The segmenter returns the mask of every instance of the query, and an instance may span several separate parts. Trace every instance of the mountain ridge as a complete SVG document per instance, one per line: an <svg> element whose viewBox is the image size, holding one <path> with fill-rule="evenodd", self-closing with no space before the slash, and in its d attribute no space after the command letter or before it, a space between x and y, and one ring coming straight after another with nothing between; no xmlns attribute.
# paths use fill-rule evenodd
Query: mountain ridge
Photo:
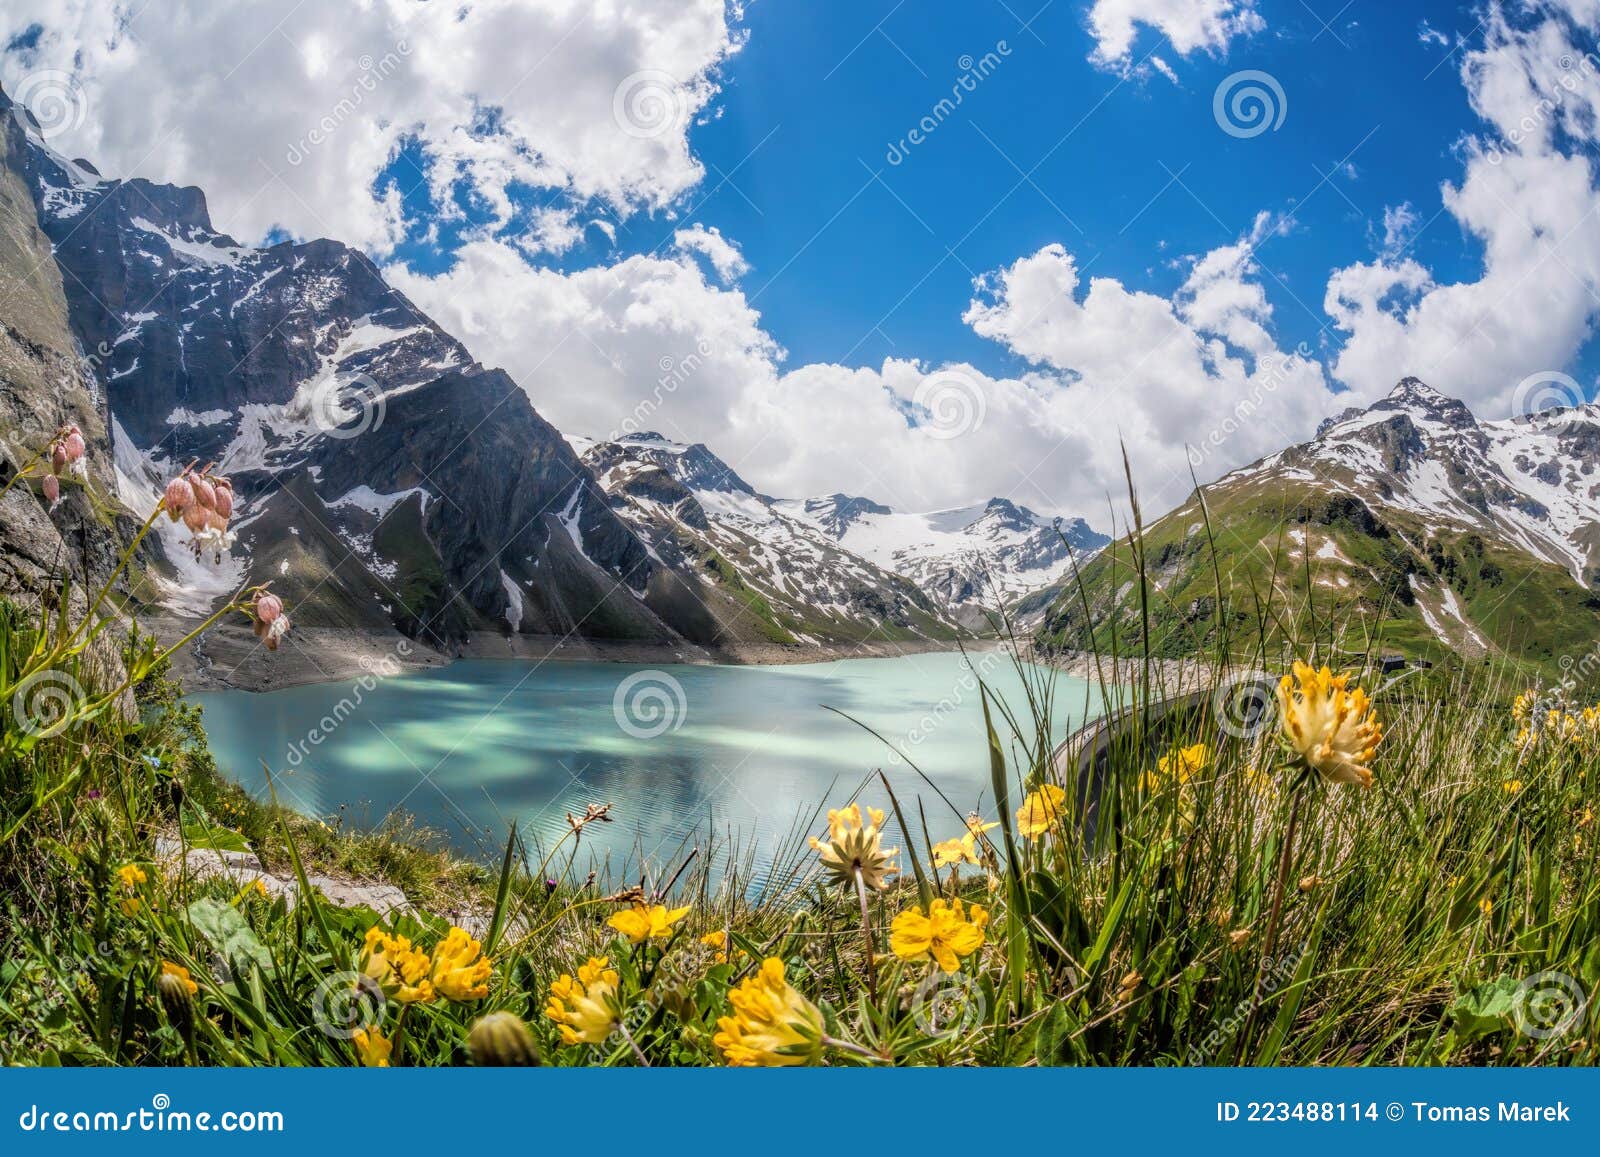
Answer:
<svg viewBox="0 0 1600 1157"><path fill-rule="evenodd" d="M1221 634L1257 641L1256 610L1274 596L1287 619L1266 631L1274 645L1293 641L1314 622L1342 628L1332 646L1358 655L1381 649L1432 661L1468 662L1494 655L1555 675L1591 648L1600 608L1600 406L1589 404L1499 420L1478 420L1465 404L1409 376L1369 406L1350 408L1320 425L1317 435L1235 470L1204 488L1205 512L1194 497L1145 528L1142 548L1153 590L1152 647L1173 658L1214 647ZM1084 569L1085 593L1059 587L1040 599L1049 605L1037 640L1045 649L1143 645L1142 626L1128 596L1137 578L1129 558L1101 556Z"/></svg>

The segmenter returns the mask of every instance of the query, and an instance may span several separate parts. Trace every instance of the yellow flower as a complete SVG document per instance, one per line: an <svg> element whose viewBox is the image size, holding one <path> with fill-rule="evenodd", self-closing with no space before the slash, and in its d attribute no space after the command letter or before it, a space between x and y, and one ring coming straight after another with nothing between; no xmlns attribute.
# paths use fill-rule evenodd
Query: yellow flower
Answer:
<svg viewBox="0 0 1600 1157"><path fill-rule="evenodd" d="M375 925L366 933L360 965L362 972L376 982L386 996L402 1004L431 1002L435 997L435 989L430 977L431 963L426 953L414 947L405 936L391 936Z"/></svg>
<svg viewBox="0 0 1600 1157"><path fill-rule="evenodd" d="M903 912L894 919L891 928L890 949L903 960L916 961L931 958L946 974L959 971L961 959L978 951L985 941L984 928L988 919L987 911L978 905L971 905L970 912L964 911L961 900L934 899L925 915L920 906Z"/></svg>
<svg viewBox="0 0 1600 1157"><path fill-rule="evenodd" d="M1520 792L1524 786L1524 782L1520 779L1511 779L1503 782L1503 790L1508 794L1514 795Z"/></svg>
<svg viewBox="0 0 1600 1157"><path fill-rule="evenodd" d="M822 864L844 888L854 888L858 873L862 883L868 890L880 891L887 887L889 877L898 872L892 861L898 849L883 849L881 842L881 829L885 816L881 809L868 808L864 824L861 806L857 803L846 808L828 811L829 834L826 841L811 836L809 844L818 854Z"/></svg>
<svg viewBox="0 0 1600 1157"><path fill-rule="evenodd" d="M1537 702L1537 692L1529 688L1520 694L1514 702L1512 710L1513 720L1520 724L1527 724L1531 719L1533 710Z"/></svg>
<svg viewBox="0 0 1600 1157"><path fill-rule="evenodd" d="M546 1016L558 1025L564 1044L602 1044L621 1022L622 1014L618 992L620 981L618 974L609 968L607 957L592 957L579 968L576 980L569 974L563 974L550 985Z"/></svg>
<svg viewBox="0 0 1600 1157"><path fill-rule="evenodd" d="M1248 928L1243 928L1230 931L1229 936L1230 945L1234 947L1239 947L1245 944L1249 939L1252 931Z"/></svg>
<svg viewBox="0 0 1600 1157"><path fill-rule="evenodd" d="M607 921L608 925L625 936L635 945L650 939L665 940L672 936L672 926L690 912L690 907L685 907L669 910L661 905L647 906L641 903L627 910L617 912Z"/></svg>
<svg viewBox="0 0 1600 1157"><path fill-rule="evenodd" d="M360 1064L366 1067L390 1067L390 1057L392 1050L392 1042L383 1035L376 1025L365 1029L355 1029L350 1036Z"/></svg>
<svg viewBox="0 0 1600 1157"><path fill-rule="evenodd" d="M434 990L452 1001L465 1001L481 999L488 995L488 982L492 971L490 962L481 956L481 944L462 929L453 926L444 939L435 947L431 977Z"/></svg>
<svg viewBox="0 0 1600 1157"><path fill-rule="evenodd" d="M147 882L148 878L147 873L138 865L129 863L118 868L116 873L120 880L123 887L130 892Z"/></svg>
<svg viewBox="0 0 1600 1157"><path fill-rule="evenodd" d="M974 836L970 833L963 837L949 839L933 845L932 850L933 863L935 867L945 867L964 863L979 864Z"/></svg>
<svg viewBox="0 0 1600 1157"><path fill-rule="evenodd" d="M1018 828L1021 835L1030 839L1036 839L1048 833L1061 815L1066 796L1063 788L1054 784L1044 784L1039 788L1030 792L1016 813Z"/></svg>
<svg viewBox="0 0 1600 1157"><path fill-rule="evenodd" d="M1181 787L1187 785L1190 780L1209 766L1212 759L1212 751L1208 745L1201 743L1182 748L1176 752L1159 757L1157 773L1145 772L1144 785L1147 790L1159 790L1165 783L1174 782Z"/></svg>
<svg viewBox="0 0 1600 1157"><path fill-rule="evenodd" d="M714 1042L730 1066L756 1067L791 1066L815 1063L821 1057L825 1024L821 1011L787 982L783 960L771 957L763 962L759 972L728 993L735 1015L719 1018Z"/></svg>
<svg viewBox="0 0 1600 1157"><path fill-rule="evenodd" d="M186 968L170 961L162 960L161 965L161 975L169 975L177 978L186 988L191 997L198 993L198 986L192 979L190 974Z"/></svg>
<svg viewBox="0 0 1600 1157"><path fill-rule="evenodd" d="M1480 910L1485 917L1491 916L1494 908L1493 900L1488 897L1484 897L1479 900L1479 905Z"/></svg>
<svg viewBox="0 0 1600 1157"><path fill-rule="evenodd" d="M1577 821L1577 826L1581 828L1589 826L1594 820L1594 814L1591 807L1585 806L1584 811Z"/></svg>
<svg viewBox="0 0 1600 1157"><path fill-rule="evenodd" d="M1382 738L1382 726L1364 690L1347 691L1348 675L1335 676L1327 666L1318 671L1297 660L1293 676L1283 676L1277 691L1283 733L1309 766L1330 782L1370 787L1374 776L1366 764L1371 761Z"/></svg>
<svg viewBox="0 0 1600 1157"><path fill-rule="evenodd" d="M717 930L699 937L699 943L714 950L714 962L718 964L727 962L727 933L722 930Z"/></svg>

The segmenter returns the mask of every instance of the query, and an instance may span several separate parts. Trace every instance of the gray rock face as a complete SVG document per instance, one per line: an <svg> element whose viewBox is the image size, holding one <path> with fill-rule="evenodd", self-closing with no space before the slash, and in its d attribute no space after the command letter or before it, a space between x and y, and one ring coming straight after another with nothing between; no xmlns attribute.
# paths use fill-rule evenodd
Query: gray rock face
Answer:
<svg viewBox="0 0 1600 1157"><path fill-rule="evenodd" d="M87 442L90 485L101 495L111 491L111 455L106 433L104 402L76 347L60 271L51 256L50 241L39 227L28 172L31 149L25 125L8 98L0 92L0 479L8 483L22 466L46 446L57 427L69 422L79 425ZM0 593L28 604L70 575L76 596L108 579L122 544L132 536L128 522L98 512L79 486L65 485L54 511L47 511L36 482L14 485L0 502Z"/></svg>
<svg viewBox="0 0 1600 1157"><path fill-rule="evenodd" d="M814 522L757 491L704 445L673 443L656 433L645 433L611 441L582 443L584 463L592 470L613 508L657 557L675 570L696 575L721 624L746 636L756 631L772 642L848 642L868 639L922 639L954 637L956 626L931 597L903 577L845 550Z"/></svg>
<svg viewBox="0 0 1600 1157"><path fill-rule="evenodd" d="M0 204L24 239L0 255L0 268L20 271L42 264L49 283L23 287L43 337L18 327L17 347L38 363L16 409L73 414L94 441L97 471L130 508L149 509L164 481L192 462L213 463L236 484L238 546L211 577L185 565L178 528L166 528L163 603L195 615L242 582L271 580L300 623L393 628L447 649L477 630L629 640L708 642L728 635L693 573L674 573L616 514L584 465L508 376L475 363L465 348L389 285L367 257L333 240L248 247L214 229L199 189L104 179L91 166L56 155L8 101L3 109L8 163ZM53 540L16 530L19 554L48 555ZM77 372L81 397L57 388L60 364Z"/></svg>

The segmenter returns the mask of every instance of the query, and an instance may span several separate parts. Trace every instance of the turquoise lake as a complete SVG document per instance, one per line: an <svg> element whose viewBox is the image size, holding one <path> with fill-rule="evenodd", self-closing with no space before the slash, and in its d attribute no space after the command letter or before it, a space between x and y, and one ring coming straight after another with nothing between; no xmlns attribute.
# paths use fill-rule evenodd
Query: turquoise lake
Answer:
<svg viewBox="0 0 1600 1157"><path fill-rule="evenodd" d="M606 880L636 878L641 860L667 872L695 845L749 865L748 882L758 886L797 838L823 828L818 809L841 805L879 768L886 773L910 818L920 800L934 841L961 833L961 820L900 757L907 754L959 809L994 814L978 678L1026 718L1024 688L1009 656L996 652L926 654L784 666L626 665L617 663L466 661L428 672L255 693L233 691L195 694L220 768L261 798L270 766L280 799L304 812L370 828L398 809L445 833L460 852L487 859L497 858L512 820L532 847L549 847L588 804L612 803L614 823L589 825L572 866L580 875L592 867ZM1099 690L1090 682L1052 673L1056 738L1101 710ZM874 779L861 799L887 809L886 792ZM828 708L847 713L891 742L892 748Z"/></svg>

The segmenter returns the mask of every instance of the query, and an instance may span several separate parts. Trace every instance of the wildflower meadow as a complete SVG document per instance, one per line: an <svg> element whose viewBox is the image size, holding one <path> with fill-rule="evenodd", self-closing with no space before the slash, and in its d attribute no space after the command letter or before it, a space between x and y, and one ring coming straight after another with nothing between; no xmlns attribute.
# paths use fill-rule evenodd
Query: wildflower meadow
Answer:
<svg viewBox="0 0 1600 1157"><path fill-rule="evenodd" d="M404 824L361 833L247 795L214 769L198 713L176 692L169 660L190 638L158 646L115 584L158 516L185 523L201 556L227 545L233 499L228 480L192 467L175 478L101 590L78 591L66 576L48 598L0 607L0 687L9 706L48 686L69 692L0 714L0 1051L10 1063L71 1065L486 1066L1571 1065L1600 1059L1600 889L1594 808L1600 764L1600 712L1487 665L1428 680L1383 678L1371 667L1340 668L1317 627L1268 694L1233 674L1260 661L1246 642L1223 645L1200 665L1197 692L1175 699L1138 674L1140 655L1105 655L1103 719L1071 743L1050 729L1049 679L1022 659L1028 703L984 698L986 797L949 800L930 782L863 771L850 803L830 810L782 852L778 884L752 891L737 871L710 872L717 850L625 880L593 879L579 855L594 824L628 822L628 799L595 800L553 848L535 849L512 827L497 863L463 862ZM310 881L317 870L396 883L411 905L397 917L330 902ZM192 850L249 851L299 883L289 896L190 869ZM55 503L83 452L81 435L66 428L12 481ZM242 615L270 649L290 630L288 611L265 583L249 583L205 622Z"/></svg>

